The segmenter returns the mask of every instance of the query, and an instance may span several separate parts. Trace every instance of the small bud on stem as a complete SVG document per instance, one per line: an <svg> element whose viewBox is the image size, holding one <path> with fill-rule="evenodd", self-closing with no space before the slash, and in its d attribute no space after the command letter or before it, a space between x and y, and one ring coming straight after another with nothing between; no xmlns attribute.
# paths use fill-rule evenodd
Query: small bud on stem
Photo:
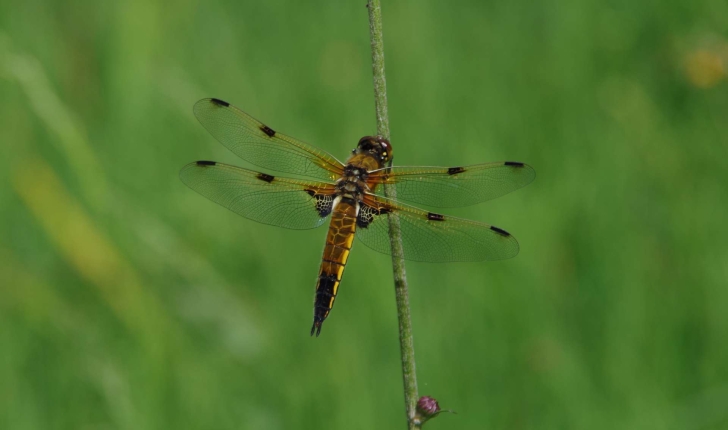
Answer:
<svg viewBox="0 0 728 430"><path fill-rule="evenodd" d="M417 403L417 412L414 420L416 425L420 426L428 420L437 416L442 412L448 412L455 413L453 410L442 410L439 405L439 404L435 398L428 396L421 396Z"/></svg>

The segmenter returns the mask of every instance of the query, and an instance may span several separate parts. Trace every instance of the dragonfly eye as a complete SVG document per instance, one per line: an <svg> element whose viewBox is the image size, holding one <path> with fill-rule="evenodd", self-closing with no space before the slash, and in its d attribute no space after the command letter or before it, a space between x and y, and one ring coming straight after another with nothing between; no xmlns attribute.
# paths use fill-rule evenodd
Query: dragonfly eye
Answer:
<svg viewBox="0 0 728 430"><path fill-rule="evenodd" d="M357 148L363 151L365 151L370 150L373 146L371 142L373 138L370 136L366 136L362 138L361 138L358 144Z"/></svg>
<svg viewBox="0 0 728 430"><path fill-rule="evenodd" d="M388 140L380 137L366 136L361 138L357 147L358 153L366 153L374 156L381 162L386 162L392 159L392 147Z"/></svg>

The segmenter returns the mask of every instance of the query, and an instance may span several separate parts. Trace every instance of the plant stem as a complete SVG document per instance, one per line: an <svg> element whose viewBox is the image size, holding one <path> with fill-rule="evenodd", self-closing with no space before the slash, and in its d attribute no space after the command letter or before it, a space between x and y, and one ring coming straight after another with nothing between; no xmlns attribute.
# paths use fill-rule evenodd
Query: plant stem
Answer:
<svg viewBox="0 0 728 430"><path fill-rule="evenodd" d="M389 231L392 254L393 271L398 315L405 402L408 425L408 429L412 430L420 427L415 418L418 394L412 330L409 306L408 292L400 225L397 214L389 213ZM387 101L383 43L382 38L382 21L380 0L369 0L367 5L369 12L370 35L372 55L373 78L378 135L386 139L390 139L389 123L387 109ZM384 189L386 197L393 199L397 198L394 185L385 185Z"/></svg>

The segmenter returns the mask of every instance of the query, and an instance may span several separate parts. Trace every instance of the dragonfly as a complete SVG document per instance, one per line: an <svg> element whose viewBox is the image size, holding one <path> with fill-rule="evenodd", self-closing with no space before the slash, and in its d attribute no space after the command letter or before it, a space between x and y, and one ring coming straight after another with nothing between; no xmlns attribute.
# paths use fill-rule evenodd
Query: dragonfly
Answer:
<svg viewBox="0 0 728 430"><path fill-rule="evenodd" d="M197 119L218 141L243 160L264 169L303 178L286 177L211 161L197 161L184 166L179 173L182 182L205 197L246 218L260 223L298 230L318 228L328 221L329 225L315 289L312 335L320 336L322 324L331 313L355 236L370 249L390 255L389 216L396 216L400 225L403 257L408 260L427 262L452 262L512 259L519 251L518 241L505 230L495 226L423 210L399 201L435 207L460 207L487 201L523 187L535 179L535 170L522 162L509 161L453 167L419 167L391 166L393 148L389 140L376 136L363 136L344 163L322 150L278 132L225 101L213 97L197 101L193 110ZM397 200L387 197L383 191L386 185L395 186Z"/></svg>

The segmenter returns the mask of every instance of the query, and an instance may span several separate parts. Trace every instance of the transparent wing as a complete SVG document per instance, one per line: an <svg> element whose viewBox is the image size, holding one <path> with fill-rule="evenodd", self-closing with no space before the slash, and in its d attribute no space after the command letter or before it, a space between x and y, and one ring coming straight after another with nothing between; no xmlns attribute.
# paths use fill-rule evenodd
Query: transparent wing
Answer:
<svg viewBox="0 0 728 430"><path fill-rule="evenodd" d="M341 176L343 165L336 158L325 152L293 138L277 132L253 118L239 109L219 99L209 98L198 101L194 106L194 113L199 121L216 139L239 157L257 166L278 171L332 181Z"/></svg>
<svg viewBox="0 0 728 430"><path fill-rule="evenodd" d="M360 208L360 218L355 235L367 246L376 251L391 255L388 214L393 213L398 216L402 235L404 259L427 262L444 262L498 260L512 258L519 253L519 245L514 237L502 229L486 224L424 211L410 206L399 204L380 196L368 194Z"/></svg>
<svg viewBox="0 0 728 430"><path fill-rule="evenodd" d="M376 183L396 184L397 200L401 200L436 207L459 207L471 205L499 197L525 186L535 179L535 171L531 166L518 162L498 162L461 167L393 167L388 171L382 169L370 173L370 180ZM376 193L383 196L383 187L378 187Z"/></svg>
<svg viewBox="0 0 728 430"><path fill-rule="evenodd" d="M300 181L286 178L281 178L237 167L209 161L197 161L184 166L180 172L180 178L187 186L211 200L246 218L265 224L278 226L291 229L310 229L318 227L323 224L330 213L335 190L333 185L324 183Z"/></svg>

